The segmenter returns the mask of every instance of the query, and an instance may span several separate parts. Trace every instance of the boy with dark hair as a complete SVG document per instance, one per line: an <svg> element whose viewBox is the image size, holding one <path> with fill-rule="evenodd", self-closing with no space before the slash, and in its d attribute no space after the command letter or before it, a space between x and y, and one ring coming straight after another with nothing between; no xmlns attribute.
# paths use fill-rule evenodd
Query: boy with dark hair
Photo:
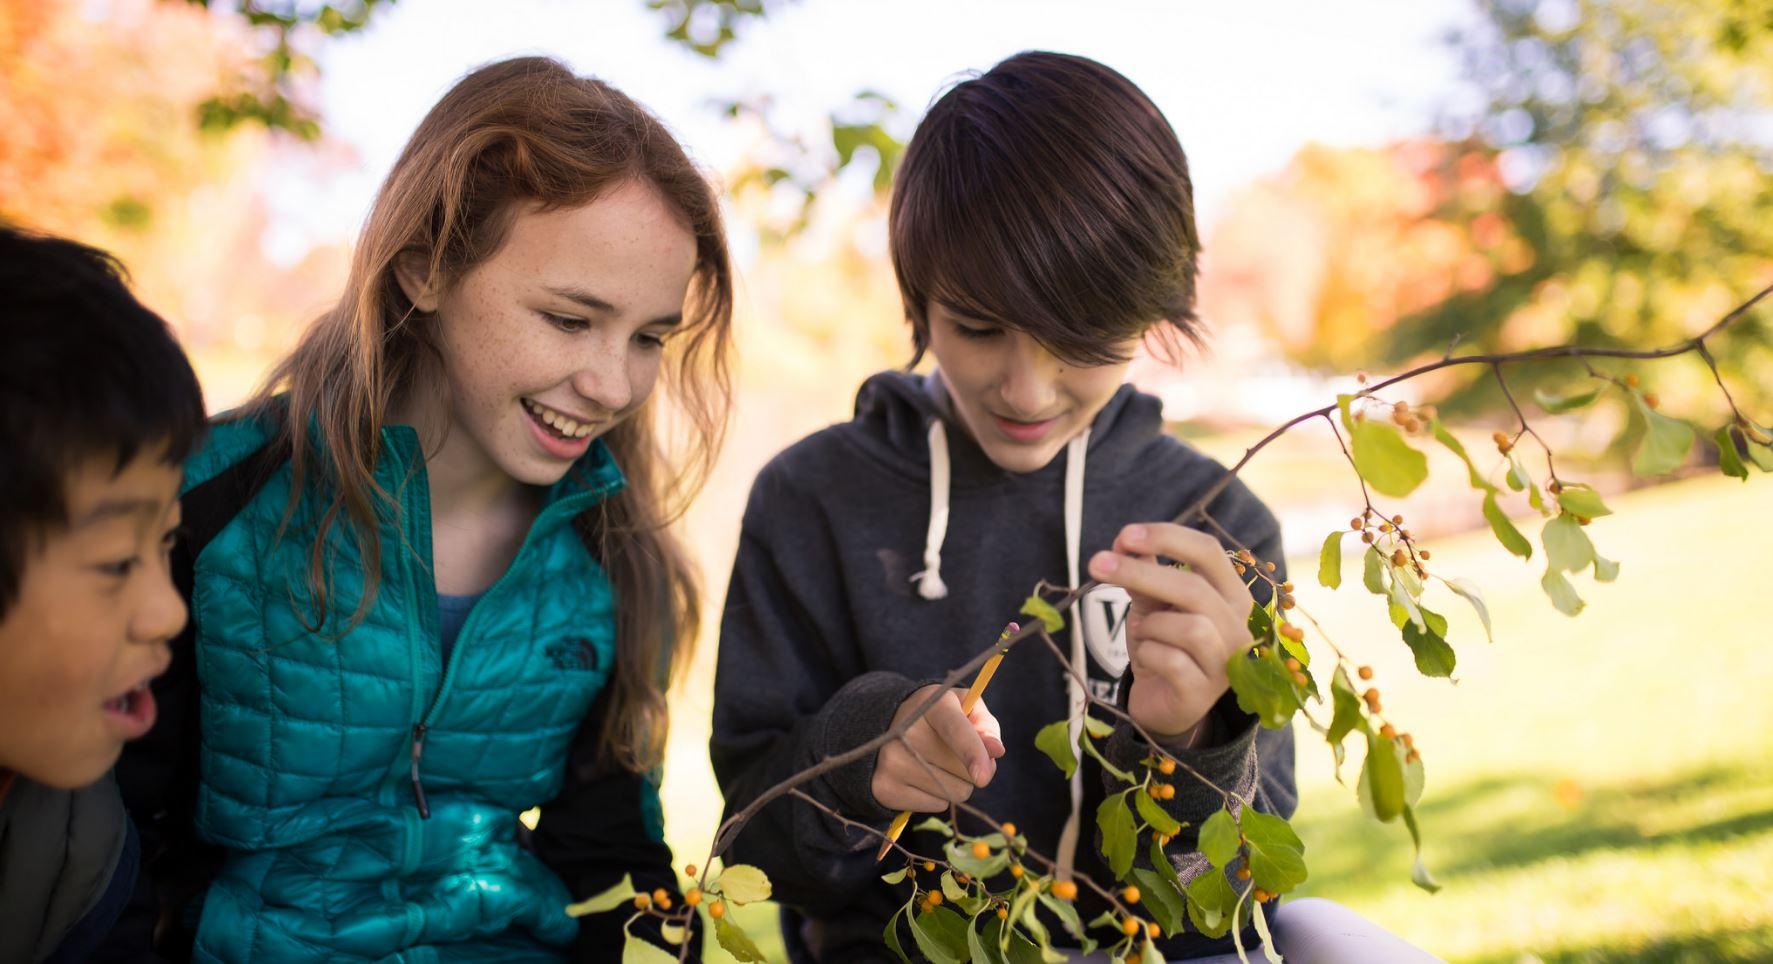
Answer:
<svg viewBox="0 0 1773 964"><path fill-rule="evenodd" d="M1159 401L1123 383L1134 352L1146 338L1170 350L1202 339L1193 304L1199 246L1187 163L1174 132L1153 103L1125 77L1085 57L1022 53L946 91L921 122L896 177L890 212L891 251L918 357L933 353L938 368L928 376L883 372L862 386L853 420L815 434L777 456L757 478L745 517L722 624L711 752L730 815L789 774L869 741L910 715L939 685L939 678L987 646L1037 583L1078 586L1086 575L1105 583L1069 611L1059 642L1085 680L1068 675L1034 642L1011 653L970 715L951 691L900 740L803 788L828 808L884 829L896 811L945 812L959 799L1018 826L1031 848L1058 860L1060 879L1076 874L1110 885L1093 821L1109 778L1088 758L1069 781L1033 745L1037 731L1058 719L1082 728L1087 692L1119 705L1191 771L1271 814L1291 815L1296 802L1291 729L1262 730L1228 690L1226 663L1252 644L1246 618L1271 587L1238 577L1225 551L1240 546L1284 567L1277 519L1235 478L1206 506L1213 523L1168 524L1226 475L1225 467L1164 433ZM802 800L783 798L764 808L735 840L730 857L762 866L774 884L792 960L883 960L882 929L904 902L874 862L878 843ZM1170 849L1184 882L1212 870L1196 851L1195 828L1226 799L1197 780L1179 778L1162 806L1185 827ZM1126 723L1104 717L1115 728L1102 750L1116 767L1135 771L1150 750ZM1170 960L1222 954L1232 942L1189 931L1158 943ZM942 838L910 832L903 841L915 853L940 854ZM1076 908L1085 921L1106 908L1084 891ZM992 829L963 814L959 830L972 835Z"/></svg>
<svg viewBox="0 0 1773 964"><path fill-rule="evenodd" d="M165 323L131 295L114 258L84 245L0 227L0 796L0 961L84 961L110 930L134 886L140 849L109 772L126 741L144 735L156 718L148 683L168 666L171 641L185 623L186 609L171 579L168 558L176 527L182 462L204 430L204 407L197 378Z"/></svg>

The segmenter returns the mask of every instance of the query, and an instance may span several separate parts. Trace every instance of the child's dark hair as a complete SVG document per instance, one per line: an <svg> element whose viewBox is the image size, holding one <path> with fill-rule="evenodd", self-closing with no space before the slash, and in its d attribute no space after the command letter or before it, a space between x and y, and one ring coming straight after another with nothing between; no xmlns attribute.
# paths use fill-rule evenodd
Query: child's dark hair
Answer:
<svg viewBox="0 0 1773 964"><path fill-rule="evenodd" d="M1088 58L1047 52L1024 52L952 87L936 101L916 130L896 176L890 211L891 252L905 308L913 330L917 361L929 344L928 310L935 301L964 316L1027 332L1061 358L1079 365L1125 361L1119 346L1157 321L1168 348L1177 334L1199 345L1201 338L1194 305L1199 244L1186 159L1174 131L1150 99L1124 76Z"/></svg>
<svg viewBox="0 0 1773 964"><path fill-rule="evenodd" d="M0 225L0 617L18 593L29 541L67 522L66 482L81 463L91 458L114 458L119 473L141 452L150 451L173 465L181 464L203 434L205 411L198 380L166 323L129 293L123 269L111 255L72 241L28 234Z"/></svg>

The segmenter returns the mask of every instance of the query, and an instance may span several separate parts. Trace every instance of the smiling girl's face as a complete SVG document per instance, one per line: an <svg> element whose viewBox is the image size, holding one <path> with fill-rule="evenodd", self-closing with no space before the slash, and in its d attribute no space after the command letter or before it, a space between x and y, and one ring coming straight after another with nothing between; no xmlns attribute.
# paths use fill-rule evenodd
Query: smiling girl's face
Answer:
<svg viewBox="0 0 1773 964"><path fill-rule="evenodd" d="M170 665L170 642L186 624L186 608L171 579L168 556L177 519L181 468L146 452L117 472L115 458L90 458L66 480L67 519L28 542L18 593L0 617L0 764L42 784L69 789L93 783L114 764L125 741L143 736L154 724L155 706L146 686Z"/></svg>
<svg viewBox="0 0 1773 964"><path fill-rule="evenodd" d="M438 316L438 340L448 392L450 447L466 441L474 459L523 484L546 486L558 481L594 440L631 415L649 396L660 368L664 342L678 326L698 255L694 236L650 186L630 180L583 206L544 211L530 205L516 214L501 248L438 295L423 289L407 271L399 277L416 308Z"/></svg>

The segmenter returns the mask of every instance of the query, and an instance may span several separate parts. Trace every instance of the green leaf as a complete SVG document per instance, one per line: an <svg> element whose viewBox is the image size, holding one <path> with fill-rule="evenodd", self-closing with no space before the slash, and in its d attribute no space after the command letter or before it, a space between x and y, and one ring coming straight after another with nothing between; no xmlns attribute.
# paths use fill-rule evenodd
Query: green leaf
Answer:
<svg viewBox="0 0 1773 964"><path fill-rule="evenodd" d="M1263 907L1262 903L1252 901L1251 909L1254 926L1262 943L1262 949L1265 957L1273 964L1282 964L1282 957L1274 945L1274 941Z"/></svg>
<svg viewBox="0 0 1773 964"><path fill-rule="evenodd" d="M899 958L905 964L911 964L909 957L903 950L898 933L898 926L900 919L908 914L909 904L899 908L889 920L883 932L883 939L885 943Z"/></svg>
<svg viewBox="0 0 1773 964"><path fill-rule="evenodd" d="M939 833L947 837L951 837L955 834L953 829L944 818L932 816L926 818L911 829L915 832L930 832Z"/></svg>
<svg viewBox="0 0 1773 964"><path fill-rule="evenodd" d="M1143 793L1136 788L1109 796L1099 805L1096 818L1102 837L1102 851L1116 877L1124 877L1132 864L1137 842L1137 835L1132 814L1127 804L1126 797L1128 793Z"/></svg>
<svg viewBox="0 0 1773 964"><path fill-rule="evenodd" d="M1089 756L1093 758L1100 764L1104 771L1123 783L1132 783L1137 782L1136 778L1129 772L1113 764L1103 756L1093 741L1089 738L1087 729L1079 732L1078 746Z"/></svg>
<svg viewBox="0 0 1773 964"><path fill-rule="evenodd" d="M1006 869L1012 857L1007 850L995 849L985 859L973 856L971 842L955 839L944 844L944 854L949 863L961 871L979 880L987 880Z"/></svg>
<svg viewBox="0 0 1773 964"><path fill-rule="evenodd" d="M1343 668L1338 665L1332 678L1331 689L1334 708L1332 720L1326 735L1328 741L1339 748L1346 736L1357 728L1365 730L1366 726L1360 698Z"/></svg>
<svg viewBox="0 0 1773 964"><path fill-rule="evenodd" d="M1469 580L1462 578L1443 579L1444 583L1454 592L1466 600L1476 612L1483 626L1488 641L1494 643L1491 618L1478 586Z"/></svg>
<svg viewBox="0 0 1773 964"><path fill-rule="evenodd" d="M1460 458L1468 470L1469 481L1472 487L1484 491L1493 491L1492 487L1478 470L1461 442L1447 431L1438 419L1434 422L1433 435L1439 442Z"/></svg>
<svg viewBox="0 0 1773 964"><path fill-rule="evenodd" d="M952 902L956 902L968 896L968 891L956 882L951 871L944 871L940 879L940 888L945 899Z"/></svg>
<svg viewBox="0 0 1773 964"><path fill-rule="evenodd" d="M1566 510L1576 515L1589 518L1597 518L1611 514L1611 510L1603 502L1597 492L1590 487L1573 483L1565 483L1557 496L1558 503Z"/></svg>
<svg viewBox="0 0 1773 964"><path fill-rule="evenodd" d="M1493 491L1485 495L1483 506L1483 513L1500 543L1510 552L1525 559L1530 559L1532 555L1532 546L1502 511Z"/></svg>
<svg viewBox="0 0 1773 964"><path fill-rule="evenodd" d="M1341 562L1340 541L1344 534L1344 530L1337 530L1330 533L1325 539L1320 552L1318 579L1321 585L1333 589L1339 588L1341 581Z"/></svg>
<svg viewBox="0 0 1773 964"><path fill-rule="evenodd" d="M1385 563L1375 547L1369 545L1363 557L1363 584L1371 592L1378 595L1386 595L1388 591L1383 578Z"/></svg>
<svg viewBox="0 0 1773 964"><path fill-rule="evenodd" d="M630 904L638 892L634 889L630 875L625 874L621 881L605 891L583 901L568 905L564 910L567 915L575 918L609 911Z"/></svg>
<svg viewBox="0 0 1773 964"><path fill-rule="evenodd" d="M1056 633L1063 629L1065 624L1063 618L1053 606L1045 600L1037 595L1030 595L1024 602L1020 610L1021 613L1039 619L1048 633Z"/></svg>
<svg viewBox="0 0 1773 964"><path fill-rule="evenodd" d="M1415 855L1412 873L1412 881L1420 888L1430 893L1436 893L1441 889L1441 885L1435 881L1424 863L1421 853L1421 838L1413 807L1406 806L1403 812L1404 821L1409 830L1415 850Z"/></svg>
<svg viewBox="0 0 1773 964"><path fill-rule="evenodd" d="M1510 455L1508 459L1509 469L1505 477L1505 481L1510 489L1517 492L1525 490L1532 480L1514 456Z"/></svg>
<svg viewBox="0 0 1773 964"><path fill-rule="evenodd" d="M1420 754L1412 753L1402 748L1398 743L1394 743L1395 752L1402 758L1402 768L1404 783L1404 802L1406 807L1414 807L1419 803L1425 787L1425 771Z"/></svg>
<svg viewBox="0 0 1773 964"><path fill-rule="evenodd" d="M749 864L728 865L710 885L710 889L716 890L732 903L739 905L767 900L771 895L771 884L762 870Z"/></svg>
<svg viewBox="0 0 1773 964"><path fill-rule="evenodd" d="M1034 744L1053 761L1065 775L1069 779L1076 770L1078 762L1069 737L1069 723L1064 719L1047 725L1037 732Z"/></svg>
<svg viewBox="0 0 1773 964"><path fill-rule="evenodd" d="M1110 736L1114 730L1113 725L1092 715L1086 713L1083 718L1084 729L1093 737L1100 739Z"/></svg>
<svg viewBox="0 0 1773 964"><path fill-rule="evenodd" d="M1540 389L1534 389L1534 397L1543 410L1550 414L1559 414L1587 406L1599 396L1602 387L1598 387L1590 391L1562 397L1553 396Z"/></svg>
<svg viewBox="0 0 1773 964"><path fill-rule="evenodd" d="M1412 651L1417 668L1424 676L1444 678L1450 677L1456 665L1456 653L1445 640L1446 620L1440 614L1424 609L1421 610L1423 625L1419 626L1414 622L1406 623L1402 628L1402 638Z"/></svg>
<svg viewBox="0 0 1773 964"><path fill-rule="evenodd" d="M999 964L1003 959L1003 955L999 952L996 927L1001 925L994 915L987 920L983 935L974 925L979 922L978 918L968 924L967 938L969 957L973 964Z"/></svg>
<svg viewBox="0 0 1773 964"><path fill-rule="evenodd" d="M741 962L765 962L768 960L737 924L733 923L729 916L714 920L717 941L726 951Z"/></svg>
<svg viewBox="0 0 1773 964"><path fill-rule="evenodd" d="M1633 459L1633 472L1639 475L1661 475L1671 472L1682 464L1694 440L1694 431L1688 423L1662 414L1648 407L1638 393L1633 392L1632 397L1644 430Z"/></svg>
<svg viewBox="0 0 1773 964"><path fill-rule="evenodd" d="M1279 657L1271 649L1267 657L1258 657L1248 653L1233 654L1227 662L1227 674L1239 706L1247 712L1257 716L1262 725L1271 729L1278 729L1287 725L1299 704L1291 679Z"/></svg>
<svg viewBox="0 0 1773 964"><path fill-rule="evenodd" d="M1733 433L1733 426L1727 425L1718 430L1712 439L1718 448L1720 469L1724 475L1746 481L1749 476L1747 468L1741 459Z"/></svg>
<svg viewBox="0 0 1773 964"><path fill-rule="evenodd" d="M1354 395L1340 394L1336 396L1341 421L1345 429L1351 431L1354 424L1351 413L1351 405Z"/></svg>
<svg viewBox="0 0 1773 964"><path fill-rule="evenodd" d="M1750 460L1764 472L1773 473L1773 445L1757 443L1751 439L1745 447ZM1765 426L1760 426L1755 422L1757 428L1764 436L1773 435Z"/></svg>
<svg viewBox="0 0 1773 964"><path fill-rule="evenodd" d="M675 945L681 945L687 937L687 930L683 925L667 922L661 922L660 929L661 936L669 943Z"/></svg>
<svg viewBox="0 0 1773 964"><path fill-rule="evenodd" d="M1198 850L1217 868L1222 869L1236 857L1240 848L1240 834L1235 818L1228 810L1221 808L1213 813L1201 826L1198 837Z"/></svg>
<svg viewBox="0 0 1773 964"><path fill-rule="evenodd" d="M1257 886L1277 894L1291 891L1307 879L1307 871L1303 856L1304 845L1286 819L1248 807L1243 810L1242 829L1247 842L1252 878Z"/></svg>
<svg viewBox="0 0 1773 964"><path fill-rule="evenodd" d="M1406 587L1401 575L1405 571L1401 568L1393 570L1395 577L1392 581L1390 595L1394 610L1393 617L1394 625L1403 628L1406 624L1413 625L1420 629L1424 628L1420 607ZM1404 619L1400 620L1395 617L1398 610L1404 614Z"/></svg>
<svg viewBox="0 0 1773 964"><path fill-rule="evenodd" d="M1548 568L1541 581L1541 586L1557 610L1568 616L1577 616L1586 605L1565 577L1556 568Z"/></svg>
<svg viewBox="0 0 1773 964"><path fill-rule="evenodd" d="M1132 878L1140 888L1143 905L1167 935L1172 935L1181 930L1186 901L1174 882L1151 869L1135 868L1132 872Z"/></svg>
<svg viewBox="0 0 1773 964"><path fill-rule="evenodd" d="M1401 764L1394 744L1375 733L1368 732L1368 750L1359 781L1359 796L1364 809L1372 816L1384 823L1398 818L1404 804L1404 782Z"/></svg>
<svg viewBox="0 0 1773 964"><path fill-rule="evenodd" d="M1057 916L1066 932L1080 940L1085 939L1085 931L1075 905L1057 899L1042 891L1038 898L1041 904Z"/></svg>
<svg viewBox="0 0 1773 964"><path fill-rule="evenodd" d="M1133 795L1139 815L1153 830L1166 835L1177 834L1183 825L1168 813L1144 791L1135 790Z"/></svg>
<svg viewBox="0 0 1773 964"><path fill-rule="evenodd" d="M1610 583L1617 578L1619 571L1619 563L1600 556L1596 551L1594 566L1594 577L1597 582Z"/></svg>
<svg viewBox="0 0 1773 964"><path fill-rule="evenodd" d="M1156 946L1154 941L1148 937L1141 942L1140 964L1165 964L1166 959Z"/></svg>
<svg viewBox="0 0 1773 964"><path fill-rule="evenodd" d="M1594 547L1586 533L1571 514L1562 514L1547 522L1542 533L1542 542L1546 550L1547 565L1553 570L1565 572L1576 572L1591 565L1594 560Z"/></svg>
<svg viewBox="0 0 1773 964"><path fill-rule="evenodd" d="M1222 873L1214 871L1201 874L1188 885L1189 915L1196 928L1207 936L1215 938L1224 936L1230 928L1232 911L1239 901L1238 895L1231 887Z"/></svg>
<svg viewBox="0 0 1773 964"><path fill-rule="evenodd" d="M968 924L962 917L945 907L939 906L930 910L916 913L910 920L913 937L920 951L937 964L961 964L968 960L967 937Z"/></svg>
<svg viewBox="0 0 1773 964"><path fill-rule="evenodd" d="M675 964L678 958L651 943L625 931L625 941L621 960L623 964ZM762 956L747 957L734 953L734 957L741 961L765 961Z"/></svg>
<svg viewBox="0 0 1773 964"><path fill-rule="evenodd" d="M891 885L895 885L903 881L908 875L910 868L906 866L894 872L882 876L880 880Z"/></svg>
<svg viewBox="0 0 1773 964"><path fill-rule="evenodd" d="M1355 422L1351 430L1351 452L1356 469L1373 489L1385 495L1401 498L1410 494L1426 479L1428 472L1427 460L1424 454L1408 445L1396 427L1370 419Z"/></svg>

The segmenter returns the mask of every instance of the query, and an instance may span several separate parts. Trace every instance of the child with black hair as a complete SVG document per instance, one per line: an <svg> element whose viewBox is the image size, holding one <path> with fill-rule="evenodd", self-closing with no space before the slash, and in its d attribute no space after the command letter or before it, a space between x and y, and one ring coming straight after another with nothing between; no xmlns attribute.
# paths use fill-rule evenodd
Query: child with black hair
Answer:
<svg viewBox="0 0 1773 964"><path fill-rule="evenodd" d="M107 254L73 242L0 227L0 518L0 961L84 961L110 930L135 885L140 849L110 772L125 742L148 732L157 711L147 685L170 663L169 642L186 623L186 608L171 579L168 556L179 517L181 465L204 431L204 406L197 378L165 323L130 294L119 265Z"/></svg>
<svg viewBox="0 0 1773 964"><path fill-rule="evenodd" d="M1017 825L1031 847L1058 861L1057 877L1114 881L1099 852L1093 817L1110 781L1090 759L1068 781L1032 743L1041 727L1064 718L1075 736L1088 709L1085 692L1119 705L1192 773L1272 814L1291 815L1296 803L1291 729L1262 730L1228 690L1226 664L1253 644L1246 618L1272 584L1237 574L1226 550L1247 547L1286 580L1280 528L1269 508L1218 463L1164 432L1159 401L1123 383L1142 339L1168 350L1203 338L1193 307L1198 244L1187 161L1159 109L1127 78L1087 58L1040 52L1020 54L944 93L919 125L897 174L890 212L890 247L917 355L935 355L933 374L879 373L861 387L853 420L806 438L771 461L754 483L722 622L711 754L731 814L792 773L879 736L926 702L945 674L985 648L1037 583L1078 586L1086 575L1104 584L1070 609L1060 641L1084 680L1065 674L1036 642L1012 652L971 714L952 690L900 740L803 788L828 808L885 829L896 811L944 812L958 799ZM735 840L730 856L765 868L784 906L784 937L794 961L886 960L882 930L905 901L874 861L878 843L804 801L785 797L764 808ZM1277 945L1295 918L1306 960L1424 960L1421 954L1328 901L1290 903L1276 918ZM1178 777L1162 806L1185 827L1168 850L1184 882L1213 871L1196 850L1195 829L1227 799L1205 782ZM1126 723L1100 714L1114 729L1101 748L1115 766L1135 771L1151 751ZM1233 943L1189 930L1157 943L1167 959L1219 956ZM941 837L910 832L903 842L916 853L941 853ZM1167 523L1223 482L1201 519ZM1084 890L1077 909L1085 921L1106 907ZM994 829L962 813L958 830L975 835ZM1319 938L1336 929L1358 934L1353 945Z"/></svg>

